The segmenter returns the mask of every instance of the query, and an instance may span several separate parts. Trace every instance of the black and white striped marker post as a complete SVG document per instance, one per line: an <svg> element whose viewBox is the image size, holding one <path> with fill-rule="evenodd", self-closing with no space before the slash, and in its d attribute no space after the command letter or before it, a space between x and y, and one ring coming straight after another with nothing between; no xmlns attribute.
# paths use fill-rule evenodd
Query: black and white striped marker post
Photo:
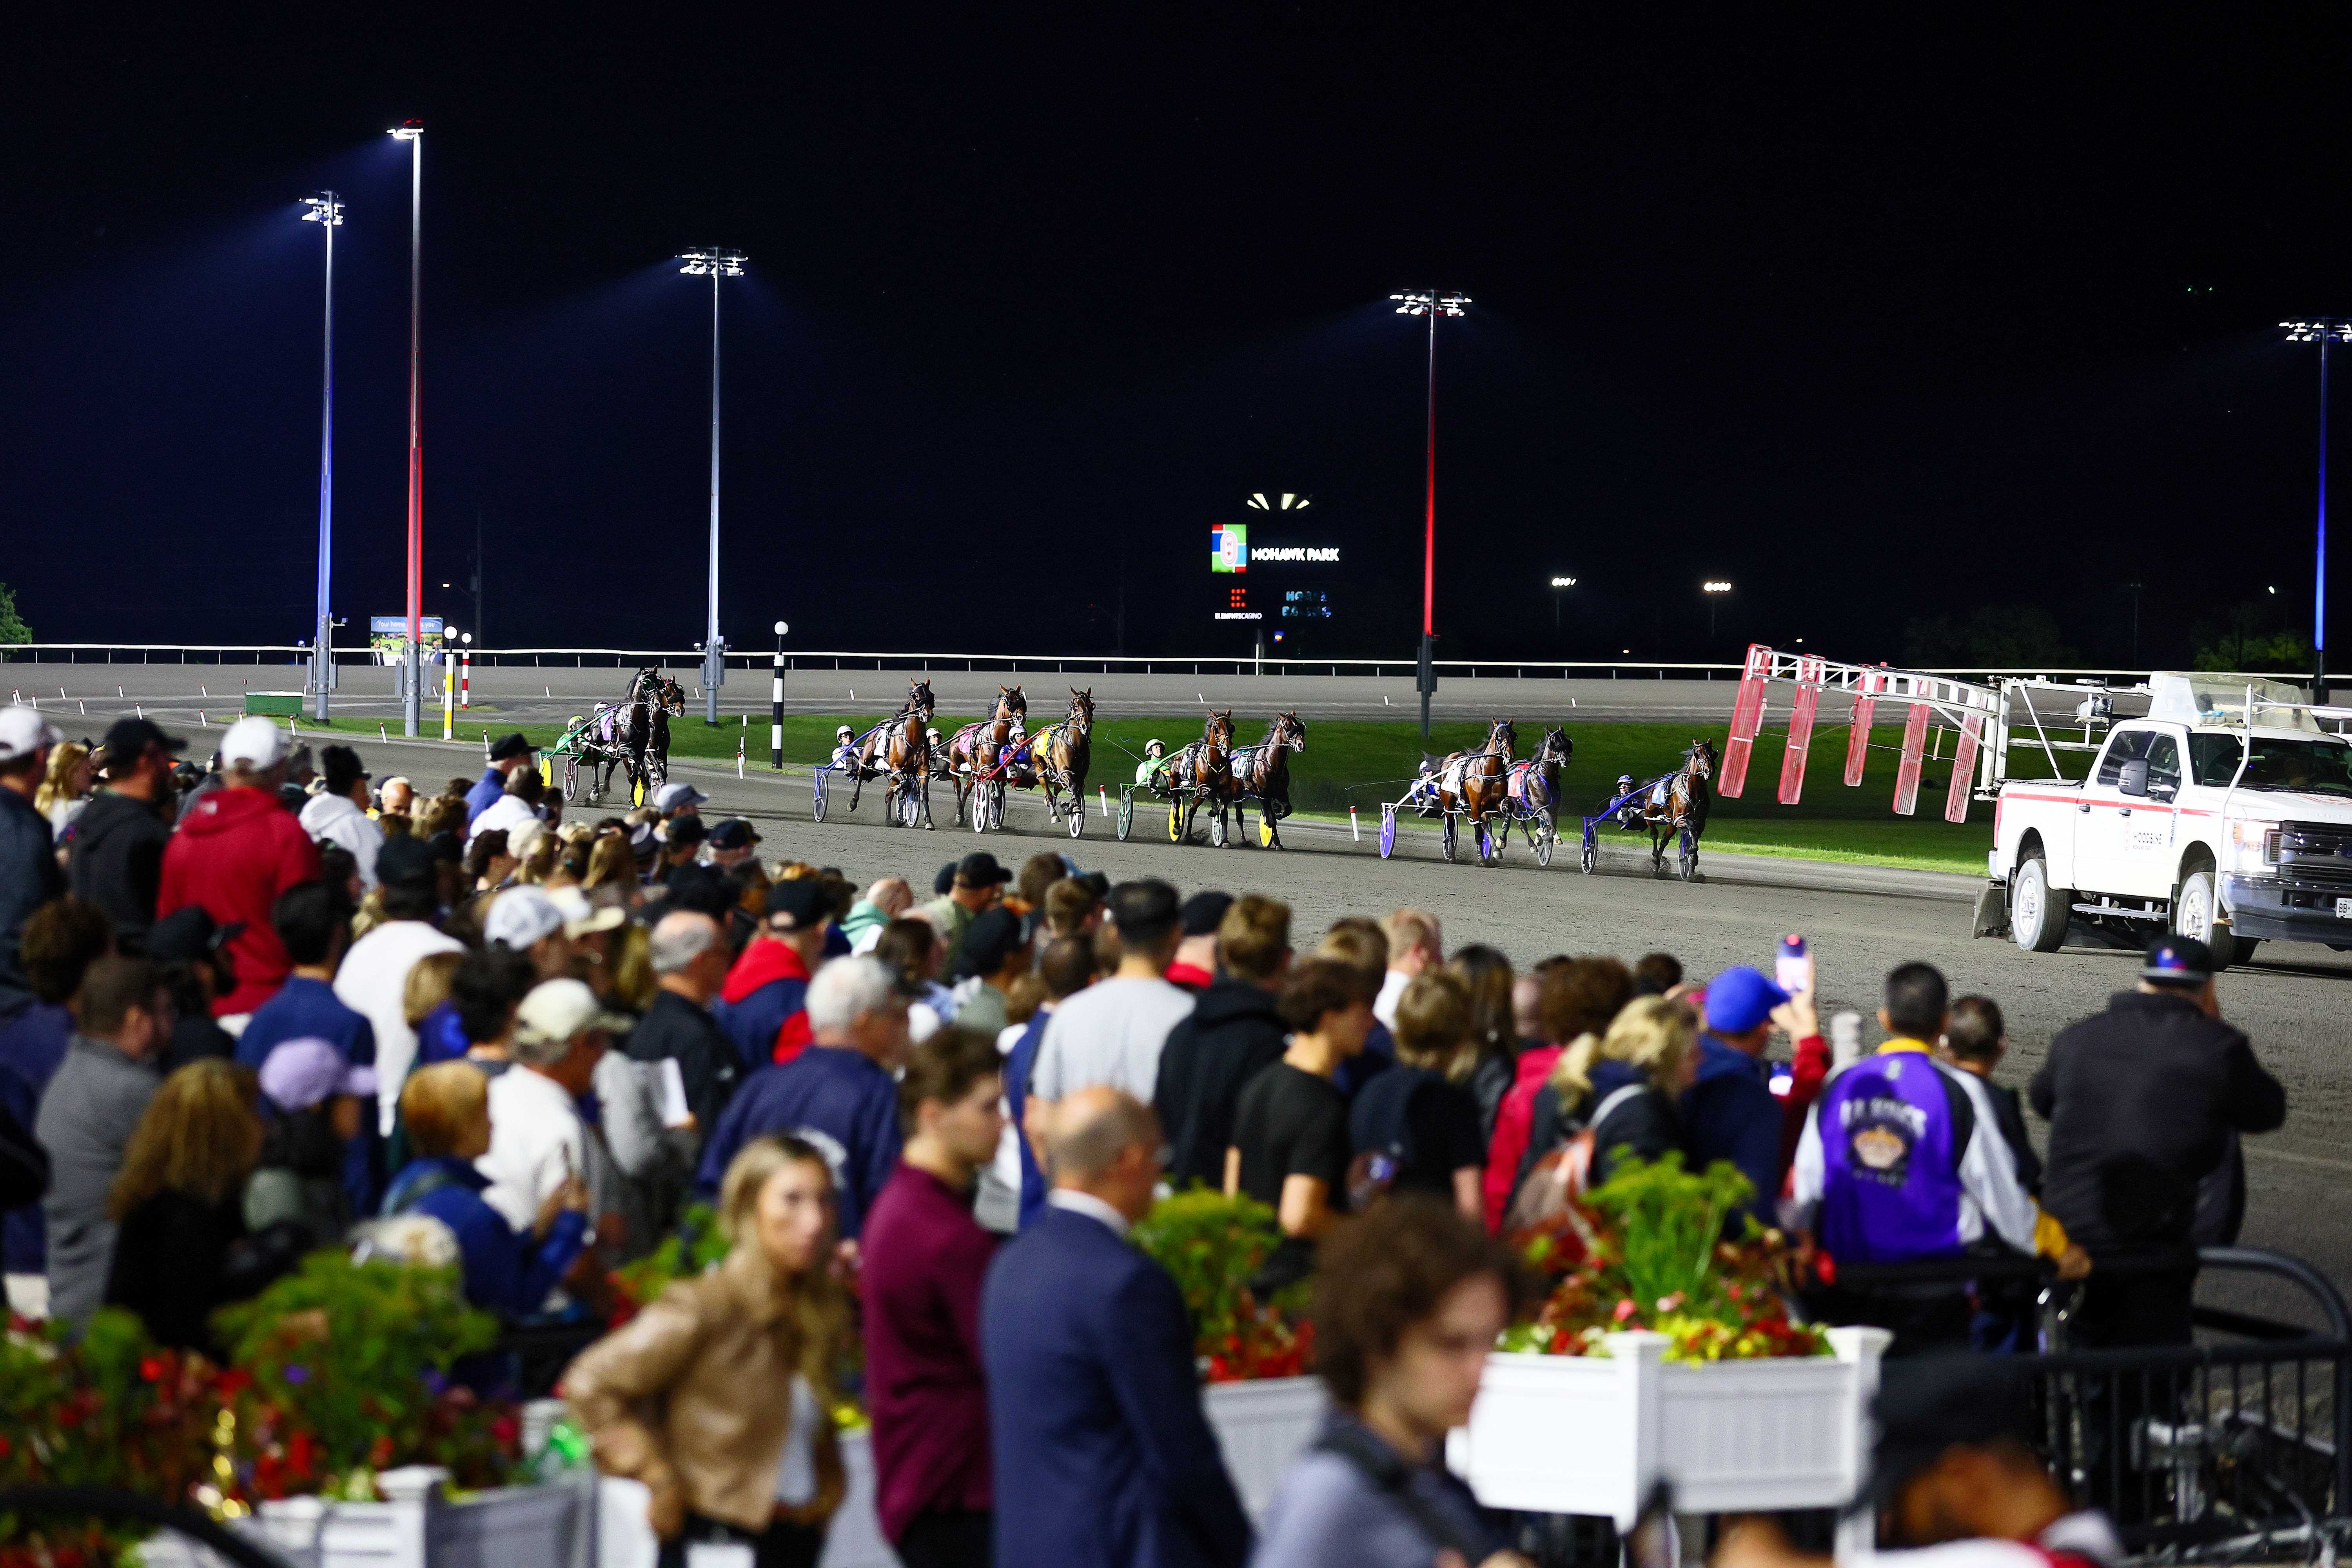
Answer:
<svg viewBox="0 0 2352 1568"><path fill-rule="evenodd" d="M772 767L780 772L782 766L782 721L783 713L784 682L784 661L783 638L789 629L786 622L779 620L772 626L777 639L773 656L772 695Z"/></svg>

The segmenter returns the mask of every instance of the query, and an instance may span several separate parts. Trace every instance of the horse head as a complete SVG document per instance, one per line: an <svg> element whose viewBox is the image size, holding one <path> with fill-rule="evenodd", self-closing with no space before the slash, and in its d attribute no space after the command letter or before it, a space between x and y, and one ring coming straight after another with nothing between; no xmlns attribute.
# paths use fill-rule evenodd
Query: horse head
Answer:
<svg viewBox="0 0 2352 1568"><path fill-rule="evenodd" d="M1207 742L1230 749L1234 740L1234 731L1232 710L1221 711L1210 710L1205 722L1202 740Z"/></svg>
<svg viewBox="0 0 2352 1568"><path fill-rule="evenodd" d="M1546 731L1537 754L1537 761L1566 765L1573 754L1573 743L1566 734L1564 727L1549 727Z"/></svg>
<svg viewBox="0 0 2352 1568"><path fill-rule="evenodd" d="M661 706L674 716L682 716L686 710L687 700L684 689L675 679L663 674L658 679L658 700Z"/></svg>
<svg viewBox="0 0 2352 1568"><path fill-rule="evenodd" d="M996 719L1025 718L1026 703L1021 687L1017 685L1008 687L1001 685L999 698L990 717Z"/></svg>
<svg viewBox="0 0 2352 1568"><path fill-rule="evenodd" d="M1069 706L1066 721L1073 732L1081 736L1088 735L1096 707L1089 688L1083 691L1074 688L1071 691L1072 700Z"/></svg>
<svg viewBox="0 0 2352 1568"><path fill-rule="evenodd" d="M1717 750L1709 739L1696 738L1684 755L1687 769L1694 777L1704 780L1709 778L1719 759Z"/></svg>
<svg viewBox="0 0 2352 1568"><path fill-rule="evenodd" d="M919 714L927 723L935 712L935 702L929 680L916 681L910 678L908 694L906 706L908 711Z"/></svg>
<svg viewBox="0 0 2352 1568"><path fill-rule="evenodd" d="M1500 752L1507 760L1515 753L1517 742L1514 722L1507 718L1493 721L1486 744L1486 750Z"/></svg>
<svg viewBox="0 0 2352 1568"><path fill-rule="evenodd" d="M1306 725L1295 711L1284 711L1276 715L1270 729L1265 745L1270 749L1285 747L1302 753L1306 748Z"/></svg>

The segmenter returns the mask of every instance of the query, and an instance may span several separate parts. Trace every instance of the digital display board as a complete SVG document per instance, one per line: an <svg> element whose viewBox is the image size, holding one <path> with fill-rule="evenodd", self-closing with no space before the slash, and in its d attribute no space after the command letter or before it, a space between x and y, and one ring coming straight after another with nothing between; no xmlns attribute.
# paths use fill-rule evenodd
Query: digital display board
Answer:
<svg viewBox="0 0 2352 1568"><path fill-rule="evenodd" d="M1280 616L1285 619L1328 620L1333 616L1328 592L1318 589L1287 589L1283 592Z"/></svg>
<svg viewBox="0 0 2352 1568"><path fill-rule="evenodd" d="M1212 526L1212 574L1239 574L1247 572L1249 557L1247 524L1223 524Z"/></svg>

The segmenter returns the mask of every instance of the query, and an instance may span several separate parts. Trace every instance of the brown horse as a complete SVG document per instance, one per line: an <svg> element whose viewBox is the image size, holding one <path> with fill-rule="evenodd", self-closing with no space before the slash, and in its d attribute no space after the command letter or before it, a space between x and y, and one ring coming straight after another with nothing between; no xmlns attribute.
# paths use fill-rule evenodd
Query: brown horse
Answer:
<svg viewBox="0 0 2352 1568"><path fill-rule="evenodd" d="M1263 742L1234 751L1231 764L1236 825L1246 838L1245 805L1252 800L1258 802L1268 847L1282 848L1277 822L1290 813L1288 752L1305 751L1306 726L1294 710L1276 714Z"/></svg>
<svg viewBox="0 0 2352 1568"><path fill-rule="evenodd" d="M1051 818L1063 820L1066 808L1068 835L1075 839L1082 835L1085 817L1083 790L1090 765L1090 732L1095 709L1090 688L1083 691L1074 688L1066 718L1038 733L1027 748L1032 780L1045 791ZM1065 791L1069 797L1066 807L1060 797Z"/></svg>
<svg viewBox="0 0 2352 1568"><path fill-rule="evenodd" d="M1711 774L1720 760L1715 745L1705 737L1694 741L1684 755L1682 767L1652 788L1642 803L1641 820L1653 837L1653 873L1664 870L1665 844L1672 838L1677 844L1677 876L1687 882L1696 876L1699 844L1712 802Z"/></svg>
<svg viewBox="0 0 2352 1568"><path fill-rule="evenodd" d="M932 829L928 788L932 761L928 725L936 707L929 680L910 680L907 700L892 718L867 733L858 750L849 807L854 813L865 781L887 773L891 780L886 795L886 822L894 826L912 819L903 812L902 802L910 803L919 796L924 827Z"/></svg>
<svg viewBox="0 0 2352 1568"><path fill-rule="evenodd" d="M1202 737L1181 749L1172 758L1163 776L1171 799L1171 838L1178 842L1190 842L1195 815L1205 802L1213 808L1216 843L1225 842L1225 824L1232 803L1231 750L1234 732L1231 710L1208 711Z"/></svg>
<svg viewBox="0 0 2352 1568"><path fill-rule="evenodd" d="M1442 845L1447 860L1455 858L1458 818L1467 817L1482 867L1495 864L1496 848L1486 829L1487 821L1503 811L1507 795L1509 771L1516 744L1516 731L1510 720L1495 720L1482 749L1448 757L1434 778L1435 805L1443 815Z"/></svg>
<svg viewBox="0 0 2352 1568"><path fill-rule="evenodd" d="M989 718L961 727L947 743L947 765L949 776L957 795L957 823L962 823L976 784L997 770L1003 749L1014 740L1026 712L1025 700L1019 686L1002 687Z"/></svg>

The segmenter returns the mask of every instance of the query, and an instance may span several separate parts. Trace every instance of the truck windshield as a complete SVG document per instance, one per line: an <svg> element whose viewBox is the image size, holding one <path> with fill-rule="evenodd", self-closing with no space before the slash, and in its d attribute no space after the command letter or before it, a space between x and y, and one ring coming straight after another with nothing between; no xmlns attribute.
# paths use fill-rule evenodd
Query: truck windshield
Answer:
<svg viewBox="0 0 2352 1568"><path fill-rule="evenodd" d="M2352 797L2352 743L2335 739L2307 741L2257 737L2240 787L2252 790L2291 791ZM2242 745L2242 737L2221 733L2199 733L2189 736L2191 763L2197 784L2227 787L2237 767Z"/></svg>

